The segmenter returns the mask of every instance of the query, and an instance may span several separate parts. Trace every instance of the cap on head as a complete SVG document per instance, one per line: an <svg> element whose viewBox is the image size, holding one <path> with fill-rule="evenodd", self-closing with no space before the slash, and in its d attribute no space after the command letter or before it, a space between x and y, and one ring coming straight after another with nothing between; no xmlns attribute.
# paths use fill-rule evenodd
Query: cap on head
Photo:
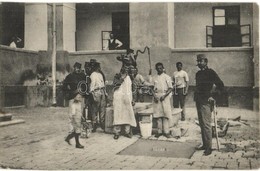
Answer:
<svg viewBox="0 0 260 171"><path fill-rule="evenodd" d="M127 49L127 54L134 53L134 50L132 49Z"/></svg>
<svg viewBox="0 0 260 171"><path fill-rule="evenodd" d="M96 63L98 61L95 59L90 59L90 63Z"/></svg>
<svg viewBox="0 0 260 171"><path fill-rule="evenodd" d="M85 63L84 67L88 67L90 64L90 62L85 62Z"/></svg>
<svg viewBox="0 0 260 171"><path fill-rule="evenodd" d="M207 61L207 58L205 54L198 54L197 57L197 61L199 61L203 60Z"/></svg>
<svg viewBox="0 0 260 171"><path fill-rule="evenodd" d="M81 68L81 64L77 62L76 61L73 67L76 68L74 67Z"/></svg>

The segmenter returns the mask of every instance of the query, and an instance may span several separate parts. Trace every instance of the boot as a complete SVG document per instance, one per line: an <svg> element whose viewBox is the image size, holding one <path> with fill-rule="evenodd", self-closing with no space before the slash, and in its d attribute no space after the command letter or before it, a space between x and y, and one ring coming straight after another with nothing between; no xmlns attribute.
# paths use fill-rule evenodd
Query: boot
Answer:
<svg viewBox="0 0 260 171"><path fill-rule="evenodd" d="M70 145L71 145L70 140L71 139L75 136L74 132L73 132L69 134L65 139L66 142Z"/></svg>
<svg viewBox="0 0 260 171"><path fill-rule="evenodd" d="M84 146L82 146L79 142L79 135L81 134L77 133L75 134L76 148L84 148Z"/></svg>
<svg viewBox="0 0 260 171"><path fill-rule="evenodd" d="M92 127L93 127L92 131L93 133L96 132L97 126L97 124L96 123L92 123Z"/></svg>
<svg viewBox="0 0 260 171"><path fill-rule="evenodd" d="M181 115L181 121L185 121L185 116L182 112Z"/></svg>

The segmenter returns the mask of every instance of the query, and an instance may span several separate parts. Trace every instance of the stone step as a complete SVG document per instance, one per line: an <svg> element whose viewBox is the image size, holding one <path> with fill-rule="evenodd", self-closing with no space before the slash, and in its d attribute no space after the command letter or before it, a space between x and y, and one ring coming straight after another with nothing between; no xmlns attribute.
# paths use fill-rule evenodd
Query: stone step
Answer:
<svg viewBox="0 0 260 171"><path fill-rule="evenodd" d="M23 123L25 123L25 121L21 119L13 119L15 120L7 121L0 122L0 127L2 127L12 125Z"/></svg>
<svg viewBox="0 0 260 171"><path fill-rule="evenodd" d="M0 114L0 122L6 121L10 121L12 118L12 114L8 113L9 114Z"/></svg>

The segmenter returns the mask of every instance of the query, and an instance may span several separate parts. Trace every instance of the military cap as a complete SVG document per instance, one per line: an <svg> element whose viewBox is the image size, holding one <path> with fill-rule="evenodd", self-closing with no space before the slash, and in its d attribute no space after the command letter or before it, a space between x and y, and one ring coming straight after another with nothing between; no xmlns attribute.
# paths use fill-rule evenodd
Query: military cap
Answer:
<svg viewBox="0 0 260 171"><path fill-rule="evenodd" d="M98 61L95 59L90 59L90 63L96 63Z"/></svg>
<svg viewBox="0 0 260 171"><path fill-rule="evenodd" d="M207 60L206 56L204 55L206 54L198 54L197 57L197 61L203 60Z"/></svg>
<svg viewBox="0 0 260 171"><path fill-rule="evenodd" d="M132 53L134 53L134 50L129 48L128 50L127 48L127 54Z"/></svg>
<svg viewBox="0 0 260 171"><path fill-rule="evenodd" d="M85 65L83 66L88 67L90 64L90 62L85 62Z"/></svg>
<svg viewBox="0 0 260 171"><path fill-rule="evenodd" d="M76 61L73 67L76 67L81 68L81 64L77 62Z"/></svg>

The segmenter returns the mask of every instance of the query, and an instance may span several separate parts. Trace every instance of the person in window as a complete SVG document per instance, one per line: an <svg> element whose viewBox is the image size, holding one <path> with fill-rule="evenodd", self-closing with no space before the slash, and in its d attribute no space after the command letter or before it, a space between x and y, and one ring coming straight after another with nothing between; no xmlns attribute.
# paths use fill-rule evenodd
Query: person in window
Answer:
<svg viewBox="0 0 260 171"><path fill-rule="evenodd" d="M187 72L186 73L183 69L182 71L182 64L181 62L177 62L176 65L177 71L174 72L173 75L174 90L173 97L173 104L174 108L179 108L180 106L182 110L181 115L181 121L185 121L185 98L188 92L189 82L189 78Z"/></svg>
<svg viewBox="0 0 260 171"><path fill-rule="evenodd" d="M9 46L13 48L17 48L17 44L21 42L22 41L19 37L15 36L13 36L11 40L11 42Z"/></svg>
<svg viewBox="0 0 260 171"><path fill-rule="evenodd" d="M110 33L110 39L108 41L107 47L104 49L111 50L116 50L121 48L123 44L122 42L115 38L115 37L114 33Z"/></svg>
<svg viewBox="0 0 260 171"><path fill-rule="evenodd" d="M196 87L194 97L196 104L197 111L199 123L201 130L202 142L203 142L202 146L195 148L198 150L205 150L204 153L205 156L210 155L212 152L212 131L211 120L212 102L214 102L213 95L212 90L213 92L213 85L216 85L216 90L218 90L220 94L224 89L224 85L222 81L214 70L207 67L208 60L205 55L206 54L198 54L197 57L197 65L200 69L196 74Z"/></svg>

